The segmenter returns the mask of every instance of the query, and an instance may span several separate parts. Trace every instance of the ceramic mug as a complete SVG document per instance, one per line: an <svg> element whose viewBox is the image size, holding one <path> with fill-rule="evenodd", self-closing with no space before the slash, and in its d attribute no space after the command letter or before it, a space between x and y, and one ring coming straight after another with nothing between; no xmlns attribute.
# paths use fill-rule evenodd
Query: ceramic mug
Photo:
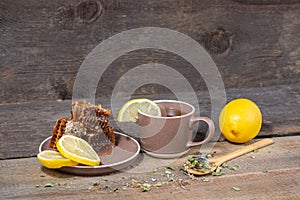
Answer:
<svg viewBox="0 0 300 200"><path fill-rule="evenodd" d="M215 131L215 127L213 122L210 118L204 117L194 117L195 109L192 105L185 102L172 100L156 100L155 102L161 109L162 116L154 116L148 115L139 111L138 114L138 118L139 134L141 146L144 151L151 156L161 158L175 158L180 156L184 154L188 151L190 147L197 146L209 141L212 138ZM208 126L208 132L204 140L197 142L192 142L193 132L193 128L195 124L200 121L204 121Z"/></svg>

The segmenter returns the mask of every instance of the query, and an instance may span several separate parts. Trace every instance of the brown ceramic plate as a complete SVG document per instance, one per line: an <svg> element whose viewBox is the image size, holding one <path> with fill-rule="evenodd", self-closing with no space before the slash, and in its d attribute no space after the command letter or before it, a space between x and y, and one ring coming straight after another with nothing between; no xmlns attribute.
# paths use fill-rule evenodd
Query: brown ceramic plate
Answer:
<svg viewBox="0 0 300 200"><path fill-rule="evenodd" d="M92 166L80 166L64 167L57 169L62 172L76 175L91 176L107 174L115 171L119 171L129 166L135 162L139 154L140 150L140 146L138 142L134 139L126 135L121 133L115 132L116 138L116 145L113 149L109 155L100 156L101 164L98 166L90 167ZM39 152L49 149L48 148L51 136L50 136L41 143L39 147Z"/></svg>

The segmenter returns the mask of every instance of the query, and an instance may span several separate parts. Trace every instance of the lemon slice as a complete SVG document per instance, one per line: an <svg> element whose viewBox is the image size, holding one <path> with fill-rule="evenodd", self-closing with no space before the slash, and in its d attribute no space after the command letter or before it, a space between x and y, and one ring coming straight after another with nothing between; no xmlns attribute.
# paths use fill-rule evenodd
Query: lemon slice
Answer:
<svg viewBox="0 0 300 200"><path fill-rule="evenodd" d="M161 111L158 105L154 102L148 99L144 98L139 98L141 99L133 99L126 102L121 108L118 114L118 116L117 118L119 122L136 122L138 118L138 110L146 114L154 116L161 116Z"/></svg>
<svg viewBox="0 0 300 200"><path fill-rule="evenodd" d="M78 137L71 135L63 135L58 141L56 145L58 150L63 156L81 164L92 166L96 166L100 164L100 159L98 155L92 147L88 142Z"/></svg>
<svg viewBox="0 0 300 200"><path fill-rule="evenodd" d="M62 156L59 152L52 150L44 150L37 155L37 157L40 163L44 166L51 169L60 168L64 166L74 166L78 165L78 163Z"/></svg>

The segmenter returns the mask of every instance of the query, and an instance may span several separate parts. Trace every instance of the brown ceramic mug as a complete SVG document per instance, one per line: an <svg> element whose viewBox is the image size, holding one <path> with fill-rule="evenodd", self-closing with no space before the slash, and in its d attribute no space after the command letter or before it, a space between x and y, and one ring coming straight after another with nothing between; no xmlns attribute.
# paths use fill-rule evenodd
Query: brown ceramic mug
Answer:
<svg viewBox="0 0 300 200"><path fill-rule="evenodd" d="M193 146L197 146L209 141L212 137L214 133L215 129L214 124L212 120L206 117L194 117L195 109L192 105L181 101L169 100L158 100L154 102L156 102L161 109L162 116L151 116L143 113L139 111L138 115L139 135L142 149L151 156L161 158L175 158L180 156L187 152L189 148ZM206 137L203 141L195 142L192 141L193 133L193 127L197 121L204 121L208 126L208 132Z"/></svg>

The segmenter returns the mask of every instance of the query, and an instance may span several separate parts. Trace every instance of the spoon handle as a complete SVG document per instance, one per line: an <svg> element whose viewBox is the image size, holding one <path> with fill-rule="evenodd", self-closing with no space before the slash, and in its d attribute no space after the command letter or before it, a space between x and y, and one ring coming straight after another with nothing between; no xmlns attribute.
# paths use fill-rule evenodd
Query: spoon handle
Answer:
<svg viewBox="0 0 300 200"><path fill-rule="evenodd" d="M249 145L245 146L240 149L226 155L219 158L218 161L219 159L218 163L223 163L238 157L242 155L246 154L257 149L267 146L274 143L274 141L270 139L263 139L261 140L256 142Z"/></svg>

